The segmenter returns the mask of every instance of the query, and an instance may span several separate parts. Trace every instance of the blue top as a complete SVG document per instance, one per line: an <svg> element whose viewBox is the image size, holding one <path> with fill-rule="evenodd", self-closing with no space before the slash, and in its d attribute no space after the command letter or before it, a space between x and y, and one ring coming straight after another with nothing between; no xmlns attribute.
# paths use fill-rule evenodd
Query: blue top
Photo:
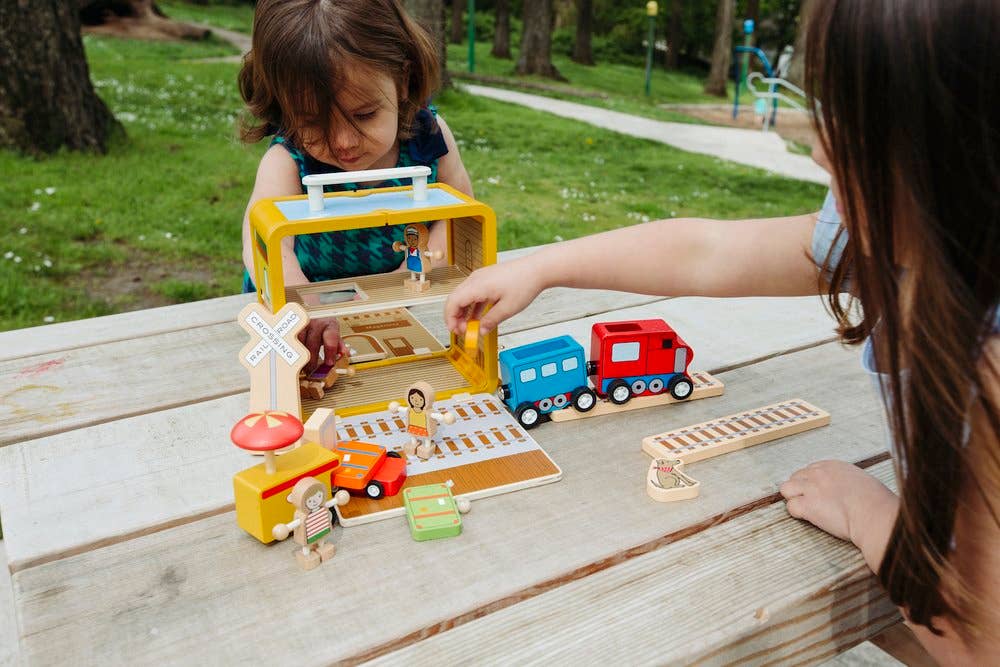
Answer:
<svg viewBox="0 0 1000 667"><path fill-rule="evenodd" d="M314 282L394 271L402 263L403 257L392 249L393 241L403 241L402 229L393 226L299 235L295 237L294 250L303 272L310 282ZM432 107L423 107L415 116L413 137L400 143L397 167L426 166L432 169L427 182L436 182L438 173L438 160L449 151L436 119L436 110ZM292 143L278 129L270 145L280 144L287 150L298 168L300 181L305 175L343 172L339 167L321 162ZM331 185L324 186L324 192L349 191L379 187L389 187L405 185L399 178L379 183ZM303 202L284 202L279 205L286 217L298 207L308 211L308 203ZM255 288L248 271L244 269L243 292L254 292ZM430 197L426 205L442 204ZM416 206L410 197L409 207ZM320 215L328 217L330 212L326 211Z"/></svg>
<svg viewBox="0 0 1000 667"><path fill-rule="evenodd" d="M828 192L823 206L819 214L812 241L812 252L815 264L822 269L829 253L831 267L836 267L840 262L847 240L846 228L838 238L837 234L843 226L840 216L836 209L836 201L832 192ZM875 358L872 335L864 343L862 354L862 365L873 379L876 391L884 395L889 389L887 376L878 370ZM1000 334L1000 307L994 309L993 334ZM832 272L828 271L824 273L827 279L831 278ZM848 272L848 287L850 281ZM892 451L892 441L889 447Z"/></svg>

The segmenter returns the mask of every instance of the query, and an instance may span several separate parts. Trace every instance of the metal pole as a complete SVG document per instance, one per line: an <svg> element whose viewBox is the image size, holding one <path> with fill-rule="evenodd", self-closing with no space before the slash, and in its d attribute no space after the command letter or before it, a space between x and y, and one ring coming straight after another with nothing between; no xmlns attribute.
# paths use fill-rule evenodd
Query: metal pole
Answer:
<svg viewBox="0 0 1000 667"><path fill-rule="evenodd" d="M653 56L655 45L655 21L658 10L658 3L654 0L650 0L646 5L646 11L648 18L648 24L647 53L645 75L645 93L648 97L651 93L651 76Z"/></svg>
<svg viewBox="0 0 1000 667"><path fill-rule="evenodd" d="M744 52L741 62L739 80L737 83L737 91L743 86L749 71L750 54L749 50L752 46L752 37L754 30L754 21L751 19L746 19L743 25L745 37L744 38L744 45L748 50Z"/></svg>
<svg viewBox="0 0 1000 667"><path fill-rule="evenodd" d="M468 0L467 7L468 39L468 69L470 73L475 71L475 0Z"/></svg>

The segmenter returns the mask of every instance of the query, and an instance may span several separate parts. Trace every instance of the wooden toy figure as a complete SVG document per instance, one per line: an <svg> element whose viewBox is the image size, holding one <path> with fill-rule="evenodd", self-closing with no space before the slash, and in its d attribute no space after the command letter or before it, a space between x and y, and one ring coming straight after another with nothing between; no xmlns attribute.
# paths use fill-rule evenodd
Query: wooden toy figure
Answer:
<svg viewBox="0 0 1000 667"><path fill-rule="evenodd" d="M311 372L301 374L299 380L301 398L322 399L325 395L326 390L330 389L341 376L353 377L356 371L350 366L351 360L350 355L343 355L334 364L324 362Z"/></svg>
<svg viewBox="0 0 1000 667"><path fill-rule="evenodd" d="M411 437L409 444L403 447L405 452L408 456L415 455L422 459L428 459L435 451L437 445L433 440L438 424L442 422L449 425L455 423L456 418L454 414L446 411L434 412L433 407L435 396L434 390L428 382L419 381L410 386L407 392L407 408L403 408L399 403L394 401L390 403L389 408L391 412L400 412L406 409L407 413L407 430ZM423 444L419 444L422 439Z"/></svg>
<svg viewBox="0 0 1000 667"><path fill-rule="evenodd" d="M289 524L278 524L271 530L276 540L283 540L293 531L293 540L303 547L295 552L296 558L303 570L310 570L331 558L335 552L335 546L326 542L333 526L330 509L334 506L343 505L349 501L349 494L343 490L336 492L331 500L324 502L325 488L321 482L312 477L304 477L295 484L287 500L296 507L293 519Z"/></svg>
<svg viewBox="0 0 1000 667"><path fill-rule="evenodd" d="M429 231L426 225L418 223L406 225L404 232L405 243L394 242L392 247L395 252L406 252L406 267L410 273L410 278L404 281L404 285L409 292L423 292L430 288L430 283L426 278L426 274L430 267L428 260L439 260L444 256L440 251L430 252L428 249Z"/></svg>

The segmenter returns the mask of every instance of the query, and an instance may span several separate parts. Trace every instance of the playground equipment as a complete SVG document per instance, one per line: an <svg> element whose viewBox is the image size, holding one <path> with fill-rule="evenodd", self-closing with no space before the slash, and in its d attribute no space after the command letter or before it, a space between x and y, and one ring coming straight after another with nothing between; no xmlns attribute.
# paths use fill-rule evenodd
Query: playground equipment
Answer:
<svg viewBox="0 0 1000 667"><path fill-rule="evenodd" d="M776 124L778 106L780 101L799 111L805 111L806 107L802 102L806 96L804 91L790 82L776 75L766 54L760 49L749 45L754 26L752 20L744 21L745 45L734 48L735 60L741 60L741 66L734 68L735 90L733 112L733 119L737 119L740 109L740 91L744 84L750 94L756 98L755 111L766 117L761 129L765 132ZM764 72L748 72L751 55L759 60ZM771 104L770 118L766 118L767 102ZM758 83L767 88L757 88ZM788 96L787 91L798 97Z"/></svg>

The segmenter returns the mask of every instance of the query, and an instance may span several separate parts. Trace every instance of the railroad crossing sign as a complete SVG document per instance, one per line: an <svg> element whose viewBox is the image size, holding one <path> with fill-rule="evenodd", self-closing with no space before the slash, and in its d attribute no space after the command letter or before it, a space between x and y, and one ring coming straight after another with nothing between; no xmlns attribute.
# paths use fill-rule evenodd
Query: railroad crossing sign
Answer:
<svg viewBox="0 0 1000 667"><path fill-rule="evenodd" d="M301 414L301 406L298 375L301 369L309 360L309 353L296 336L309 320L303 308L298 303L288 303L274 316L261 303L253 303L246 306L238 315L238 322L250 335L250 340L240 352L240 360L250 373L250 412L269 410L285 411L297 416Z"/></svg>

